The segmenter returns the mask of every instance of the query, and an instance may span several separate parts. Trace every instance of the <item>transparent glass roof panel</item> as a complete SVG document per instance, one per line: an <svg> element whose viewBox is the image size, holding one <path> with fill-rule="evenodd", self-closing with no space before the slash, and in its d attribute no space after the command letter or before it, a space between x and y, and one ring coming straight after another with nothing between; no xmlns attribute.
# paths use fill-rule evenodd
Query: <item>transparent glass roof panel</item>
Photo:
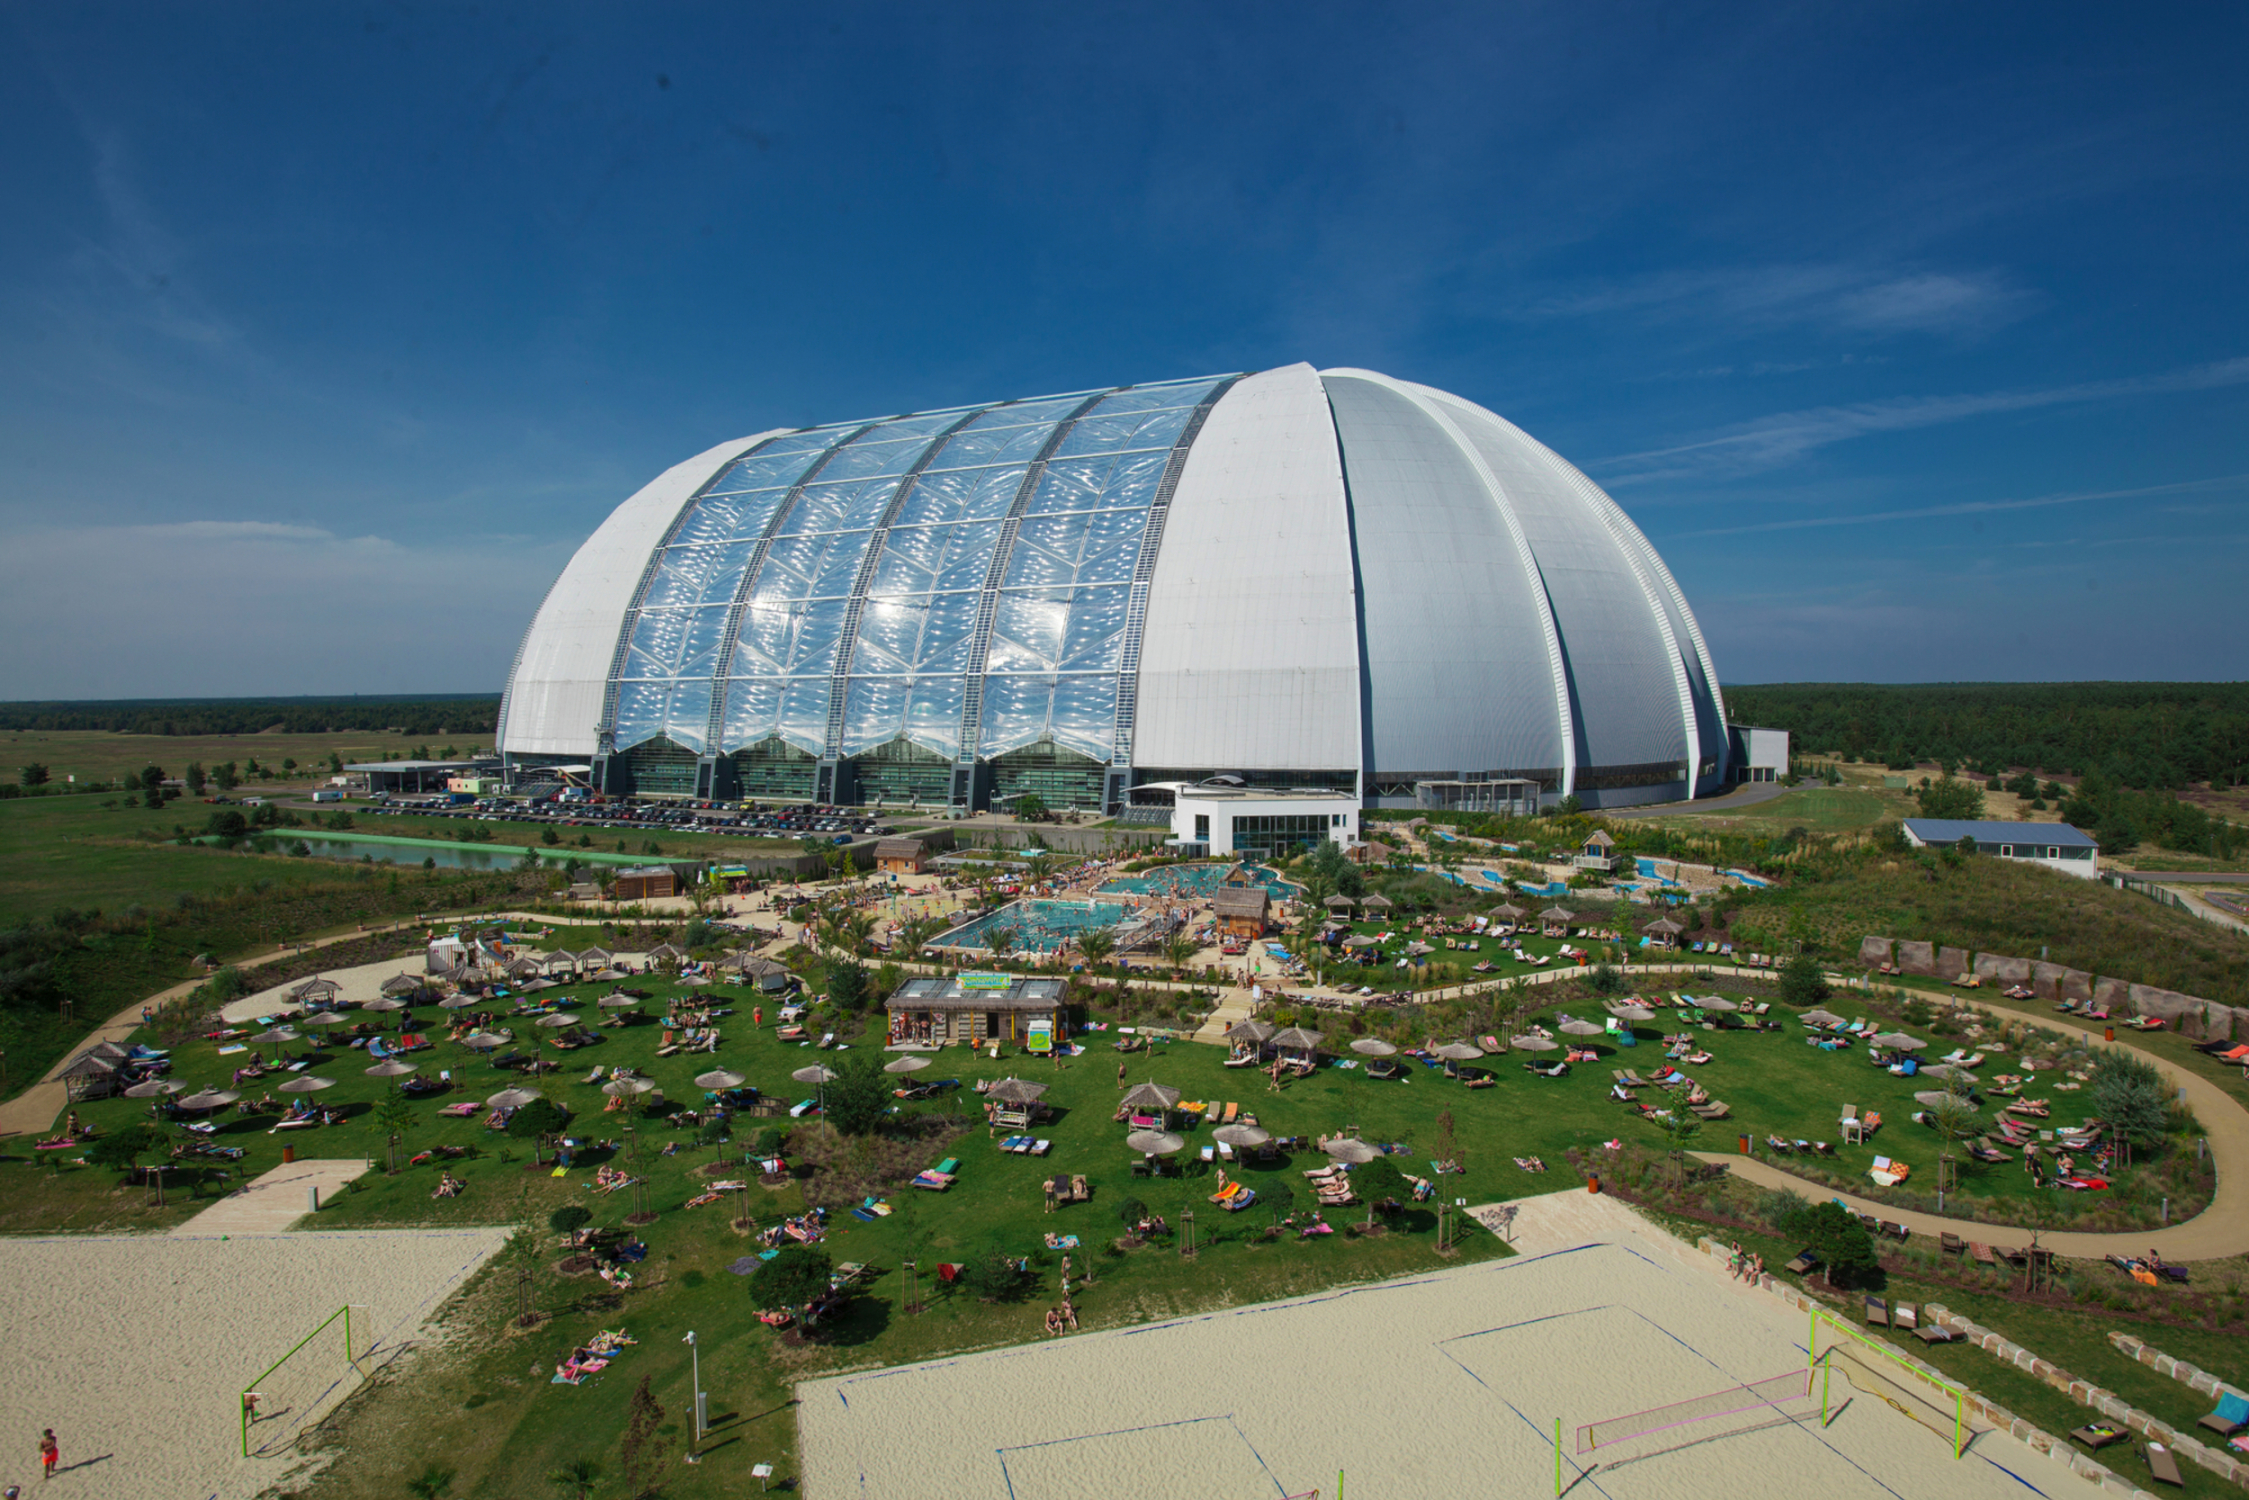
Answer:
<svg viewBox="0 0 2249 1500"><path fill-rule="evenodd" d="M726 713L722 725L722 743L731 750L761 742L775 733L782 694L782 679L770 676L746 677L737 676L729 682Z"/></svg>
<svg viewBox="0 0 2249 1500"><path fill-rule="evenodd" d="M787 493L786 489L763 489L722 496L705 496L696 503L672 539L672 546L691 546L761 536Z"/></svg>
<svg viewBox="0 0 2249 1500"><path fill-rule="evenodd" d="M831 683L826 675L813 678L794 678L786 682L778 710L776 728L781 737L797 747L817 755L825 753L826 719Z"/></svg>
<svg viewBox="0 0 2249 1500"><path fill-rule="evenodd" d="M968 646L980 599L973 593L871 597L862 613L852 668L856 673L962 671L967 663Z"/></svg>
<svg viewBox="0 0 2249 1500"><path fill-rule="evenodd" d="M948 757L958 755L960 737L959 730L965 691L965 679L957 674L931 678L925 677L914 682L906 713L905 732L914 743Z"/></svg>
<svg viewBox="0 0 2249 1500"><path fill-rule="evenodd" d="M999 672L1054 671L1068 627L1070 590L1060 589L1003 593L998 601L986 670Z"/></svg>
<svg viewBox="0 0 2249 1500"><path fill-rule="evenodd" d="M791 536L865 528L874 524L885 510L898 485L895 477L833 483L825 481L806 487L788 516L783 521L776 535Z"/></svg>
<svg viewBox="0 0 2249 1500"><path fill-rule="evenodd" d="M948 472L924 471L900 509L895 525L940 524L963 520L1003 518L1012 505L1028 465L1013 463L990 468Z"/></svg>
<svg viewBox="0 0 2249 1500"><path fill-rule="evenodd" d="M1052 423L1033 426L1000 427L991 429L971 428L955 435L929 466L932 471L956 470L974 466L1007 463L1028 463L1045 446L1052 429Z"/></svg>
<svg viewBox="0 0 2249 1500"><path fill-rule="evenodd" d="M1061 671L1115 671L1120 659L1129 593L1127 586L1078 589L1071 603L1057 664Z"/></svg>
<svg viewBox="0 0 2249 1500"><path fill-rule="evenodd" d="M822 482L881 477L896 477L912 466L928 443L926 434L885 441L887 434L879 431L841 448L822 470L819 477Z"/></svg>
<svg viewBox="0 0 2249 1500"><path fill-rule="evenodd" d="M872 591L883 592L980 587L989 567L989 560L1003 525L998 521L979 521L961 525L920 527L892 527L887 536L884 556L877 569Z"/></svg>
<svg viewBox="0 0 2249 1500"><path fill-rule="evenodd" d="M1117 679L1113 672L1057 676L1050 712L1053 735L1057 742L1098 760L1107 761L1113 756Z"/></svg>

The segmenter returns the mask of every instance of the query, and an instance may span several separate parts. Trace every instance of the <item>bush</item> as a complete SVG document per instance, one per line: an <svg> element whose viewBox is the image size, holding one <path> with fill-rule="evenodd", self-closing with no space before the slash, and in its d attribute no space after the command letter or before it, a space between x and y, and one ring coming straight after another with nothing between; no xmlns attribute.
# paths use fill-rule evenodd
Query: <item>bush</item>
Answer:
<svg viewBox="0 0 2249 1500"><path fill-rule="evenodd" d="M837 1057L832 1068L838 1076L825 1086L823 1109L828 1122L844 1135L863 1136L872 1133L889 1114L891 1094L877 1054L869 1050L857 1049Z"/></svg>
<svg viewBox="0 0 2249 1500"><path fill-rule="evenodd" d="M764 1262L750 1278L750 1290L759 1307L772 1310L801 1308L828 1290L834 1266L828 1253L810 1245L788 1244L772 1260Z"/></svg>
<svg viewBox="0 0 2249 1500"><path fill-rule="evenodd" d="M982 1301L992 1302L1013 1300L1026 1290L1030 1278L1021 1261L995 1247L990 1247L962 1264L959 1280Z"/></svg>
<svg viewBox="0 0 2249 1500"><path fill-rule="evenodd" d="M1808 953L1799 953L1783 966L1780 983L1780 997L1784 1002L1801 1008L1815 1005L1829 997L1830 990L1819 962Z"/></svg>
<svg viewBox="0 0 2249 1500"><path fill-rule="evenodd" d="M567 1110L551 1101L541 1098L519 1107L509 1121L507 1132L511 1138L525 1139L558 1133L568 1123L569 1115Z"/></svg>

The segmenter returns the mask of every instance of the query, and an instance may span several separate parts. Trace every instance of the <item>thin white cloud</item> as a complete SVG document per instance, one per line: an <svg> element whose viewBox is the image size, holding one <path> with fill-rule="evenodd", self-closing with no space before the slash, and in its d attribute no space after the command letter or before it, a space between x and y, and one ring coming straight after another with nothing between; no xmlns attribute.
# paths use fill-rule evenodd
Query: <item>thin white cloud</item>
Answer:
<svg viewBox="0 0 2249 1500"><path fill-rule="evenodd" d="M2249 472L2198 480L2113 490L2062 493L2030 498L1961 502L1937 506L1840 515L1802 516L1745 525L1671 533L1681 539L1764 533L2047 508L2088 502L2218 490L2249 485Z"/></svg>
<svg viewBox="0 0 2249 1500"><path fill-rule="evenodd" d="M1774 414L1692 443L1622 455L1591 464L1610 485L1693 478L1706 479L1759 472L1781 467L1825 446L1863 436L1937 426L1989 415L2139 396L2197 391L2249 382L2249 358L2238 358L2158 375L2081 383L2053 388L1927 397L1908 397Z"/></svg>
<svg viewBox="0 0 2249 1500"><path fill-rule="evenodd" d="M1974 334L2022 316L2036 304L2036 296L1992 271L1909 271L1846 263L1812 263L1670 271L1577 287L1533 300L1511 314L1526 321L1634 316L1646 322L1710 322L1734 332L1794 325L1817 325L1875 334L1924 333Z"/></svg>

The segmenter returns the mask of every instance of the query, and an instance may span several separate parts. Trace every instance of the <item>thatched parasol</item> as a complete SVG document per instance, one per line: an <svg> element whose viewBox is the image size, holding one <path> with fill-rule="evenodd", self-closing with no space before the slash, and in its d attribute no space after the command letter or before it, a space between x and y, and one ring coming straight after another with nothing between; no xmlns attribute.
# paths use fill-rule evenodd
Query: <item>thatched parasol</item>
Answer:
<svg viewBox="0 0 2249 1500"><path fill-rule="evenodd" d="M904 1074L920 1070L930 1066L930 1059L922 1056L909 1055L904 1056L884 1065L885 1073Z"/></svg>
<svg viewBox="0 0 2249 1500"><path fill-rule="evenodd" d="M303 1026L327 1027L345 1024L349 1024L350 1018L344 1013L331 1011L304 1016L296 1024Z"/></svg>
<svg viewBox="0 0 2249 1500"><path fill-rule="evenodd" d="M123 1091L125 1097L136 1098L152 1098L182 1091L184 1085L166 1079L153 1079L132 1086Z"/></svg>
<svg viewBox="0 0 2249 1500"><path fill-rule="evenodd" d="M308 1075L296 1077L279 1085L280 1090L286 1092L307 1093L319 1091L334 1086L337 1080Z"/></svg>
<svg viewBox="0 0 2249 1500"><path fill-rule="evenodd" d="M389 998L379 997L365 1002L362 1008L371 1011L394 1012L409 1008L405 1002Z"/></svg>
<svg viewBox="0 0 2249 1500"><path fill-rule="evenodd" d="M566 1013L555 1013L538 1018L534 1024L540 1028L559 1029L578 1024L581 1019L578 1015Z"/></svg>
<svg viewBox="0 0 2249 1500"><path fill-rule="evenodd" d="M1480 1047L1464 1042L1454 1042L1430 1049L1433 1055L1452 1061L1470 1061L1483 1057L1485 1052Z"/></svg>
<svg viewBox="0 0 2249 1500"><path fill-rule="evenodd" d="M614 1078L603 1086L603 1092L613 1097L624 1097L642 1094L652 1091L656 1086L653 1080L639 1077Z"/></svg>
<svg viewBox="0 0 2249 1500"><path fill-rule="evenodd" d="M1370 936L1356 935L1345 940L1344 947L1362 950L1379 946L1378 940Z"/></svg>
<svg viewBox="0 0 2249 1500"><path fill-rule="evenodd" d="M1170 1132L1154 1130L1139 1130L1127 1135L1126 1144L1131 1151L1144 1155L1170 1155L1184 1148L1186 1142L1182 1136Z"/></svg>
<svg viewBox="0 0 2249 1500"><path fill-rule="evenodd" d="M1278 1028L1269 1023L1251 1019L1235 1022L1226 1034L1229 1041L1241 1040L1262 1043L1271 1038Z"/></svg>
<svg viewBox="0 0 2249 1500"><path fill-rule="evenodd" d="M1526 909L1511 903L1503 903L1492 910L1491 915L1502 919L1511 925L1519 924L1528 914Z"/></svg>
<svg viewBox="0 0 2249 1500"><path fill-rule="evenodd" d="M598 1006L605 1009L620 1009L634 1007L641 1003L638 998L620 993L612 993L597 1001Z"/></svg>
<svg viewBox="0 0 2249 1500"><path fill-rule="evenodd" d="M1361 908L1367 910L1389 911L1394 908L1394 903L1386 897L1378 893L1369 895L1360 901Z"/></svg>
<svg viewBox="0 0 2249 1500"><path fill-rule="evenodd" d="M1362 1038L1349 1043L1350 1050L1365 1056L1374 1057L1386 1057L1395 1055L1398 1050L1394 1045L1377 1038Z"/></svg>
<svg viewBox="0 0 2249 1500"><path fill-rule="evenodd" d="M462 1039L461 1044L477 1051L490 1051L506 1045L507 1039L490 1033L476 1033Z"/></svg>
<svg viewBox="0 0 2249 1500"><path fill-rule="evenodd" d="M380 1077L396 1077L410 1075L418 1071L415 1066L392 1057L362 1071L369 1075Z"/></svg>
<svg viewBox="0 0 2249 1500"><path fill-rule="evenodd" d="M1928 1044L1903 1033L1893 1032L1878 1033L1869 1039L1871 1044L1904 1051L1918 1051L1926 1048Z"/></svg>
<svg viewBox="0 0 2249 1500"><path fill-rule="evenodd" d="M486 1104L493 1108L513 1108L520 1107L534 1101L541 1096L535 1091L512 1087L488 1097Z"/></svg>
<svg viewBox="0 0 2249 1500"><path fill-rule="evenodd" d="M1917 1091L1913 1097L1919 1104L1932 1109L1956 1102L1965 1107L1970 1103L1965 1099L1957 1099L1952 1095L1940 1090Z"/></svg>
<svg viewBox="0 0 2249 1500"><path fill-rule="evenodd" d="M480 1004L480 997L467 994L455 994L439 1002L440 1008L448 1010L460 1010Z"/></svg>
<svg viewBox="0 0 2249 1500"><path fill-rule="evenodd" d="M1290 1027L1274 1034L1269 1040L1272 1045L1280 1049L1310 1052L1316 1050L1323 1039L1323 1033L1301 1027Z"/></svg>
<svg viewBox="0 0 2249 1500"><path fill-rule="evenodd" d="M414 976L402 973L383 982L380 993L386 996L394 996L418 993L426 987L425 981Z"/></svg>
<svg viewBox="0 0 2249 1500"><path fill-rule="evenodd" d="M251 1045L279 1045L304 1039L299 1033L286 1027L275 1027L256 1036L251 1039Z"/></svg>
<svg viewBox="0 0 2249 1500"><path fill-rule="evenodd" d="M1177 1105L1182 1096L1179 1090L1151 1082L1145 1082L1125 1092L1120 1102L1127 1110L1167 1110Z"/></svg>
<svg viewBox="0 0 2249 1500"><path fill-rule="evenodd" d="M1802 1019L1806 1024L1825 1027L1842 1025L1845 1018L1823 1009L1815 1009L1803 1013Z"/></svg>
<svg viewBox="0 0 2249 1500"><path fill-rule="evenodd" d="M1338 1137L1327 1142L1324 1147L1325 1152L1334 1160L1361 1165L1372 1160L1383 1153L1373 1146L1363 1141L1345 1137Z"/></svg>
<svg viewBox="0 0 2249 1500"><path fill-rule="evenodd" d="M1037 1101L1047 1089L1048 1085L1009 1077L993 1085L985 1092L988 1098L1011 1104L1028 1104Z"/></svg>
<svg viewBox="0 0 2249 1500"><path fill-rule="evenodd" d="M1335 894L1326 898L1323 904L1328 910L1348 910L1356 905L1355 899L1343 894Z"/></svg>
<svg viewBox="0 0 2249 1500"><path fill-rule="evenodd" d="M1510 1038L1511 1047L1526 1050L1543 1052L1558 1049L1560 1044L1551 1038L1535 1035L1523 1035Z"/></svg>
<svg viewBox="0 0 2249 1500"><path fill-rule="evenodd" d="M821 1085L836 1079L839 1075L823 1065L816 1064L793 1071L791 1075L793 1080L803 1083Z"/></svg>
<svg viewBox="0 0 2249 1500"><path fill-rule="evenodd" d="M695 1076L694 1083L700 1088L716 1091L729 1090L741 1087L746 1081L745 1076L723 1069L717 1069Z"/></svg>
<svg viewBox="0 0 2249 1500"><path fill-rule="evenodd" d="M1245 1124L1237 1124L1221 1127L1213 1132L1214 1138L1236 1148L1250 1148L1265 1144L1272 1139L1270 1133L1257 1126Z"/></svg>
<svg viewBox="0 0 2249 1500"><path fill-rule="evenodd" d="M219 1108L238 1101L242 1095L232 1090L205 1090L185 1097L177 1101L179 1108L195 1110L206 1110Z"/></svg>
<svg viewBox="0 0 2249 1500"><path fill-rule="evenodd" d="M1739 1003L1723 996L1713 995L1708 997L1697 999L1693 1003L1702 1009L1721 1012L1735 1012L1741 1008Z"/></svg>
<svg viewBox="0 0 2249 1500"><path fill-rule="evenodd" d="M1562 1021L1557 1029L1569 1034L1583 1036L1596 1036L1605 1034L1606 1028L1598 1023L1573 1018Z"/></svg>
<svg viewBox="0 0 2249 1500"><path fill-rule="evenodd" d="M1609 1013L1618 1019L1633 1024L1650 1021L1655 1018L1655 1012L1644 1007L1629 1005L1614 1005L1609 1008Z"/></svg>
<svg viewBox="0 0 2249 1500"><path fill-rule="evenodd" d="M1436 951L1432 946L1419 940L1415 940L1408 943L1403 951L1409 956L1424 956Z"/></svg>

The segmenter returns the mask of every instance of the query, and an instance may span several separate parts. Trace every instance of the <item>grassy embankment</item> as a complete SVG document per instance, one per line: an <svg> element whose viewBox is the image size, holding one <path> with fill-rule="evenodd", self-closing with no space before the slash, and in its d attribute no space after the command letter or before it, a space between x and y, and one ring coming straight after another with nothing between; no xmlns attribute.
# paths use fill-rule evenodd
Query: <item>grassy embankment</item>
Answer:
<svg viewBox="0 0 2249 1500"><path fill-rule="evenodd" d="M428 737L395 736L373 731L315 734L148 735L76 730L12 731L0 735L0 754L9 780L14 780L25 763L47 765L53 783L62 784L73 774L81 781L112 781L155 764L172 777L181 777L190 763L201 763L209 772L228 760L240 767L254 759L280 777L285 760L295 760L300 782L328 775L331 754L346 762L379 760L386 754L403 757L428 741ZM240 789L255 794L269 783L253 782ZM455 748L465 750L470 742L463 738ZM443 746L428 744L433 755Z"/></svg>

